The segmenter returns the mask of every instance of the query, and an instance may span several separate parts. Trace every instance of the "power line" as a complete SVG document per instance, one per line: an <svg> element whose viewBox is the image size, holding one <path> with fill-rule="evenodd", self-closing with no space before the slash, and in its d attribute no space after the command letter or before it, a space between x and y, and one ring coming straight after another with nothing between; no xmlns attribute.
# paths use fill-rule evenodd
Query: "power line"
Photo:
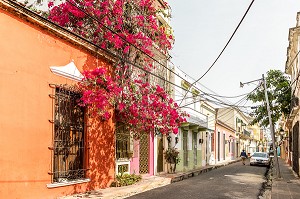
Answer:
<svg viewBox="0 0 300 199"><path fill-rule="evenodd" d="M119 37L124 41L138 50L144 54L149 58L156 62L174 74L182 79L185 79L181 77L173 71L168 68L164 65L159 62L159 61L155 59L147 53L142 50L138 47L130 42L125 38L110 28L106 26L96 18L92 16L83 9L79 8L76 4L73 3L68 0L65 0L69 3L81 11L84 12L87 16L96 21L102 26L104 27L111 32ZM252 0L252 1L248 8L246 12L239 23L234 32L231 36L227 43L217 58L213 64L210 68L214 65L224 51L227 47L230 42L238 29L244 19L251 7L254 2L254 0ZM192 85L199 81L205 74L202 77L197 80ZM206 74L208 72L207 70ZM237 98L235 97L234 97L232 98ZM144 69L143 71L145 71Z"/></svg>
<svg viewBox="0 0 300 199"><path fill-rule="evenodd" d="M292 96L294 96L298 82L299 77L300 75L300 71L298 71L298 74L294 81L291 83L290 87L292 87L292 85L296 82L295 88L292 94ZM298 57L300 51L300 49L297 53L288 67L289 68L292 64L296 58L297 57Z"/></svg>
<svg viewBox="0 0 300 199"><path fill-rule="evenodd" d="M118 59L123 61L129 64L142 70L147 73L156 77L181 89L187 92L192 92L182 87L177 85L172 82L169 81L164 78L161 77L142 68L142 67L127 60L113 53L108 50L103 48L96 44L81 36L73 32L72 32L66 28L59 25L39 15L37 15L43 18L52 24L56 25L62 28L70 33L75 35L80 38L89 43L96 46L98 48L102 50L112 56L118 58ZM182 79L185 79L171 70L170 71L172 72L177 76ZM31 11L29 12L36 14L30 10L26 8L25 9L29 11ZM166 68L166 66L162 65L162 66ZM93 16L88 15L91 17ZM70 2L68 0L66 1ZM156 61L159 63L157 60ZM206 94L205 91L204 93ZM13 1L12 3L14 3ZM224 102L223 104L225 104ZM228 105L227 103L226 105Z"/></svg>
<svg viewBox="0 0 300 199"><path fill-rule="evenodd" d="M210 70L215 64L223 53L231 41L235 34L239 28L240 26L247 14L255 0L251 0L253 1L251 2L243 16L238 25L234 31L230 38L222 50L213 63L208 69L196 82L197 82L203 78Z"/></svg>
<svg viewBox="0 0 300 199"><path fill-rule="evenodd" d="M167 80L166 79L151 72L136 64L129 61L130 60L125 59L120 56L115 54L108 50L100 46L81 36L76 33L73 32L65 27L58 25L60 24L55 23L48 19L27 8L20 5L18 3L11 0L8 0L9 2L15 6L21 7L22 9L26 9L26 11L34 15L44 19L46 21L54 26L57 26L61 28L70 34L71 34L92 45L96 48L101 50L108 54L109 56L114 57L131 65L140 69L145 72L158 78L174 86L182 89L187 92L192 92L172 82ZM167 66L161 65L177 76L182 79L185 79L175 73L171 70L166 67Z"/></svg>
<svg viewBox="0 0 300 199"><path fill-rule="evenodd" d="M239 100L239 101L235 103L236 105L234 106L229 106L227 110L226 110L222 113L220 115L216 115L219 117L223 117L229 114L231 110L236 109L242 112L243 112L242 110L237 107L237 104L238 105L245 101L246 100L247 102L247 98L245 97ZM233 118L235 116L230 117L228 120L227 120L223 123L225 123L229 120ZM211 120L207 122L210 122L216 120L214 119Z"/></svg>
<svg viewBox="0 0 300 199"><path fill-rule="evenodd" d="M92 16L84 10L80 8L75 4L71 2L68 0L66 0L66 1L79 10L84 13L89 17L97 22L102 26L111 32L119 37L124 41L138 50L142 53L144 54L155 62L157 63L166 69L171 73L183 80L185 80L185 78L181 77L181 76L170 69L148 54L135 45L130 42L119 34L110 28L106 26L96 18ZM144 71L145 72L149 73L163 80L184 90L191 93L189 90L190 89L183 89L183 87L178 86L171 82L159 77L153 73L142 68L142 67L132 63L127 60L126 62ZM124 61L124 59L117 55L115 56L118 56L120 60ZM114 55L116 54L112 53L110 53ZM95 44L95 45L99 46L96 44ZM198 87L197 90L199 90Z"/></svg>
<svg viewBox="0 0 300 199"><path fill-rule="evenodd" d="M223 98L236 98L244 96L249 94L250 93L245 93L240 95L234 96L225 96L219 95L215 92L208 88L204 85L198 82L197 82L199 85L205 88L211 92L215 93L214 94L205 92L203 90L199 89L199 91L207 95L212 96ZM195 81L195 79L182 70L178 67L178 71L179 70L185 75L189 77L190 79ZM230 103L230 101L227 102Z"/></svg>
<svg viewBox="0 0 300 199"><path fill-rule="evenodd" d="M86 11L85 10L80 8L75 4L69 1L69 0L65 0L69 3L74 7L76 8L87 15L90 18L96 21L101 25L111 32L119 37L124 41L140 51L141 52L149 57L154 61L158 63L165 68L177 76L182 79L184 79L183 77L171 70L157 60L152 57L143 51L135 45L128 41L123 37L119 34L110 28L106 26L96 18L92 16ZM96 44L94 43L92 43L101 49L113 56L118 58L120 60L127 62L127 63L136 67L144 71L145 72L149 73L149 74L161 79L164 81L176 86L188 92L189 92L189 90L174 84L171 82L153 73L142 68L142 67L132 63L127 60L125 60L121 57L111 52L106 49L102 48ZM202 91L204 93L208 95L210 94L208 94ZM63 27L61 27L65 29L67 28ZM197 88L197 90L201 90ZM46 20L50 21L47 19L46 19ZM76 33L75 34L78 36ZM90 41L88 42L91 43ZM51 23L53 23L52 21Z"/></svg>
<svg viewBox="0 0 300 199"><path fill-rule="evenodd" d="M138 47L130 42L125 38L119 34L117 32L106 26L98 19L92 16L84 10L80 8L75 4L71 2L68 0L66 0L66 1L79 10L84 13L89 17L97 22L102 26L120 38L125 42L130 45L134 47L134 48L138 50L149 58L163 67L175 75L181 78L181 79L185 79L181 77L173 71L164 65L147 53L142 50Z"/></svg>
<svg viewBox="0 0 300 199"><path fill-rule="evenodd" d="M247 101L243 104L246 104L248 100L246 99L248 98L244 98L240 100L239 103L236 104L240 104L244 102L245 101ZM237 108L238 110L239 111L243 113L247 113L248 114L247 112L243 111L242 110ZM228 119L226 121L222 121L225 123L234 117L233 115L232 117ZM224 114L219 116L220 117L224 117L226 114L227 116L227 112L225 115ZM231 109L235 109L235 107L231 107ZM228 110L228 114L230 112L230 110Z"/></svg>
<svg viewBox="0 0 300 199"><path fill-rule="evenodd" d="M239 23L235 29L229 40L228 40L226 44L215 60L205 73L192 84L193 85L197 82L201 80L211 69L215 64L223 53L231 41L233 37L239 28L240 26L247 14L255 0L252 0L246 11L243 16Z"/></svg>
<svg viewBox="0 0 300 199"><path fill-rule="evenodd" d="M299 69L297 77L295 78L293 82L291 82L289 86L286 90L282 91L282 93L284 93L288 91L289 91L289 87L290 89L295 82L296 82L296 84L295 88L297 85L300 74L300 70ZM296 54L291 62L288 66L288 67L285 68L289 68L293 63L298 56L300 52L300 50L298 50L297 54ZM295 89L292 95L294 95L294 93L296 89Z"/></svg>

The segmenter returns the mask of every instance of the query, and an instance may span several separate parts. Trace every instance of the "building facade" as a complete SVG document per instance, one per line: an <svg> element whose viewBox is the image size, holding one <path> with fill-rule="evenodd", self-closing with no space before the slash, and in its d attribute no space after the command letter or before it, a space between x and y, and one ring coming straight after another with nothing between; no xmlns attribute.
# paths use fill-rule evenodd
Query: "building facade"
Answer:
<svg viewBox="0 0 300 199"><path fill-rule="evenodd" d="M297 16L297 22L295 27L290 28L289 35L289 44L287 52L287 59L286 63L285 72L291 76L292 88L292 92L291 111L290 115L287 117L287 121L285 127L286 130L288 130L288 136L287 136L289 144L288 145L288 152L287 157L289 158L288 162L290 162L294 171L299 175L300 174L299 167L299 138L300 140L299 131L299 121L300 117L299 108L299 102L300 92L298 87L299 83L299 69L300 69L299 65L300 61L299 51L300 43L299 45L300 39L300 14L298 11Z"/></svg>
<svg viewBox="0 0 300 199"><path fill-rule="evenodd" d="M0 44L1 69L0 78L0 86L1 114L0 119L1 129L0 134L2 138L0 144L6 150L1 150L0 164L0 198L56 198L63 195L67 195L107 187L115 179L115 142L114 125L111 119L106 122L102 122L89 116L84 108L78 106L77 102L80 95L74 86L82 78L81 71L95 69L99 64L107 69L111 68L111 58L84 40L37 15L15 2L0 0L0 33L2 37Z"/></svg>
<svg viewBox="0 0 300 199"><path fill-rule="evenodd" d="M241 151L244 150L248 153L250 150L250 148L251 132L248 130L249 118L239 110L238 109L229 107L230 108L221 108L216 111L216 118L228 126L232 129L234 129L234 134L231 134L231 146L232 144L231 150L233 153L232 157L234 158L232 159L239 158ZM223 142L219 141L221 142L214 148L218 148L218 147L222 148L226 147L223 145L227 142ZM218 157L218 151L215 152L215 157ZM215 139L219 139L215 134ZM226 140L224 137L223 140L225 139Z"/></svg>
<svg viewBox="0 0 300 199"><path fill-rule="evenodd" d="M178 68L174 66L174 80L176 87L174 87L173 97L180 107L181 110L185 112L190 116L186 117L187 122L183 123L179 130L178 135L171 135L171 143L170 147L174 147L179 151L179 155L180 161L176 168L177 171L186 171L201 167L206 165L207 157L206 159L207 138L207 130L208 126L207 121L208 121L207 116L201 112L200 93L200 89L195 85L191 84L195 81L189 77Z"/></svg>

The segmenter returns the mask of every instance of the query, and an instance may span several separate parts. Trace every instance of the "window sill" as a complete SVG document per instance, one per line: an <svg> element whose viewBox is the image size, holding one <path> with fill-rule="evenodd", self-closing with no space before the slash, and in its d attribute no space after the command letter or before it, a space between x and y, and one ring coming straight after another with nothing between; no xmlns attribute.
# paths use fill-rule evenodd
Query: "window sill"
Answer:
<svg viewBox="0 0 300 199"><path fill-rule="evenodd" d="M65 182L55 183L47 184L47 188L53 188L66 186L78 184L89 182L92 180L89 179L85 179L81 180L77 180Z"/></svg>

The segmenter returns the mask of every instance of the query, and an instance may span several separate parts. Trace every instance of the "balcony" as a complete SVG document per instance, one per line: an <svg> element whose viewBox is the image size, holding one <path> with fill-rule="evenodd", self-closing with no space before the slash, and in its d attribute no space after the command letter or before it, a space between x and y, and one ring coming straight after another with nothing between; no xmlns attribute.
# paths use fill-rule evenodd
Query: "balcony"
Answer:
<svg viewBox="0 0 300 199"><path fill-rule="evenodd" d="M251 133L249 131L245 130L243 132L244 135L249 137L250 138L251 137Z"/></svg>
<svg viewBox="0 0 300 199"><path fill-rule="evenodd" d="M207 116L189 107L183 107L185 108L181 108L181 110L186 112L186 113L190 115L191 116L186 118L188 123L189 123L200 126L202 128L208 128L208 121Z"/></svg>
<svg viewBox="0 0 300 199"><path fill-rule="evenodd" d="M291 117L294 117L297 113L299 109L299 98L295 96L293 96L291 100L290 108L291 110Z"/></svg>

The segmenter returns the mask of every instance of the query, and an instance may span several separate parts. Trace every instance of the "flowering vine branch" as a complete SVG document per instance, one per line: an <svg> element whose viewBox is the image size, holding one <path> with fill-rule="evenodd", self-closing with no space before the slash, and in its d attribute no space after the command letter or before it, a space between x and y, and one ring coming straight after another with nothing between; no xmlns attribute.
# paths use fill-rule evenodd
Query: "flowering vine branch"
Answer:
<svg viewBox="0 0 300 199"><path fill-rule="evenodd" d="M84 71L84 80L78 84L83 92L81 104L89 107L94 115L99 115L102 119L107 120L112 117L112 110L114 110L116 121L124 123L130 128L131 132L138 134L145 132L153 132L157 130L164 134L172 133L176 134L181 123L185 121L184 117L185 113L180 112L178 105L173 101L164 89L162 85L156 84L149 74L154 72L155 70L153 57L166 57L167 50L171 49L174 39L165 26L160 26L156 17L157 10L162 8L155 8L153 0L68 0L56 6L52 1L48 5L50 9L49 19L66 28L90 40L90 41L104 49L108 50L121 57L115 64L111 72L106 69L101 67L91 71ZM127 63L134 63L143 67L139 69Z"/></svg>

